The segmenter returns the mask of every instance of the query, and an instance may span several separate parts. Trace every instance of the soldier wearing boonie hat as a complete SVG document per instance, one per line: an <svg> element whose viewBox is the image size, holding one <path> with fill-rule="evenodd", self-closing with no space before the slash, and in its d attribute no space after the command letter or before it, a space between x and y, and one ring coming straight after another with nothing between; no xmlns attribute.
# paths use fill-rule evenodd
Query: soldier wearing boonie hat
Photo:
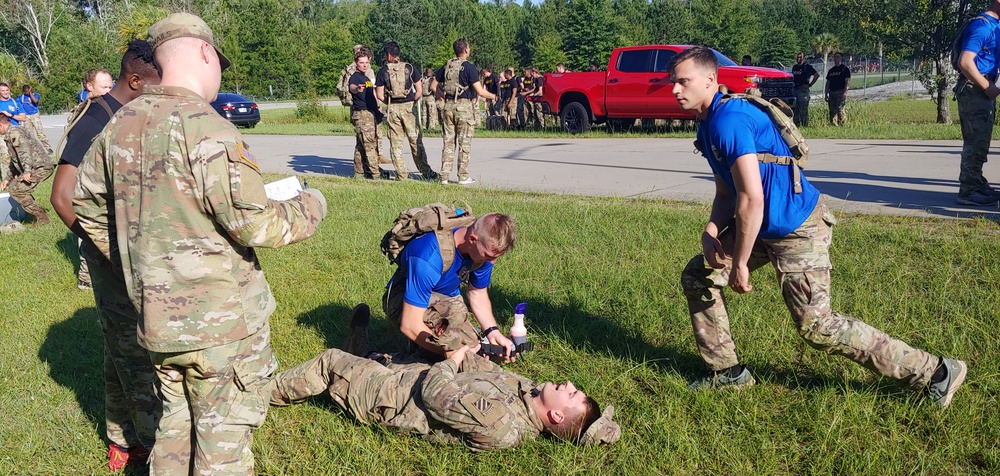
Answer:
<svg viewBox="0 0 1000 476"><path fill-rule="evenodd" d="M269 317L277 305L253 247L275 248L306 239L315 232L326 213L326 201L319 191L308 188L292 199L278 202L267 198L259 165L239 131L208 104L218 95L222 70L231 62L215 47L213 32L198 16L177 12L149 27L148 38L163 74L159 86L144 86L142 95L121 108L94 142L79 168L74 207L81 225L107 258L120 258L131 302L139 312L137 338L154 365L163 408L150 461L150 474L253 474L252 430L262 425L267 415L269 389L278 363L270 345ZM111 236L119 237L116 250L109 244ZM108 224L108 215L118 218Z"/></svg>

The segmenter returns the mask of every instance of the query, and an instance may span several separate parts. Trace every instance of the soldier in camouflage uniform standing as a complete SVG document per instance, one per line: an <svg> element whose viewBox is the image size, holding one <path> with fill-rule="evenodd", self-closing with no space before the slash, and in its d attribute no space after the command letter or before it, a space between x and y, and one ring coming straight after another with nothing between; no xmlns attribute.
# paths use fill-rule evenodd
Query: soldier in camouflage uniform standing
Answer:
<svg viewBox="0 0 1000 476"><path fill-rule="evenodd" d="M940 409L948 406L966 374L966 364L958 360L940 358L895 339L857 319L830 310L830 259L828 253L835 221L818 190L790 168L798 165L759 162L758 155L762 151L779 157L792 155L789 148L765 112L744 100L731 100L720 106L717 76L718 62L711 49L696 46L677 55L670 64L673 91L683 109L695 112L700 122L697 137L715 176L716 192L709 221L701 238L704 253L689 261L681 277L699 350L712 373L691 385L692 389L715 387L739 388L755 384L755 379L738 358L730 329L729 319L722 291L727 285L739 294L751 292L750 271L771 261L776 269L784 298L801 337L817 349L844 356L884 376L894 378L915 389L925 391Z"/></svg>
<svg viewBox="0 0 1000 476"><path fill-rule="evenodd" d="M432 83L432 89L437 89L438 85L443 85L444 111L442 118L443 140L442 164L440 174L441 184L447 184L451 174L457 150L458 160L458 183L466 186L476 182L468 174L467 169L475 127L477 111L474 107L475 98L480 95L491 101L496 101L496 95L485 90L479 80L479 74L475 66L467 61L471 50L466 40L460 39L454 42L453 47L456 57L450 60L437 71Z"/></svg>
<svg viewBox="0 0 1000 476"><path fill-rule="evenodd" d="M621 428L612 420L614 407L608 406L602 415L598 403L568 382L558 385L548 382L539 385L519 375L507 372L495 365L481 372L458 372L463 362L474 349L464 346L448 353L448 358L433 365L419 362L402 365L392 364L389 369L374 361L333 349L278 375L271 400L272 405L283 406L327 392L335 403L363 423L372 423L421 435L430 442L463 443L474 451L513 448L544 433L582 445L617 442Z"/></svg>
<svg viewBox="0 0 1000 476"><path fill-rule="evenodd" d="M422 96L422 86L419 73L411 64L400 61L400 49L397 43L389 42L384 47L387 57L387 63L375 75L376 96L388 105L386 115L390 145L390 154L399 180L408 179L408 172L403 157L403 138L408 140L413 159L424 179L435 180L439 176L429 166L422 139L422 134L418 124L416 100Z"/></svg>
<svg viewBox="0 0 1000 476"><path fill-rule="evenodd" d="M422 96L421 103L423 118L423 127L426 129L432 129L437 127L439 122L439 114L436 103L434 91L431 87L434 72L431 68L427 68L424 76L421 80Z"/></svg>
<svg viewBox="0 0 1000 476"><path fill-rule="evenodd" d="M90 270L86 277L92 287L98 316L103 333L104 351L104 375L105 421L108 440L109 469L116 471L129 463L146 462L154 442L156 426L161 414L161 406L157 391L156 374L148 353L139 343L137 336L138 314L129 297L120 263L114 264L107 261L79 224L73 206L73 197L77 182L77 171L94 139L111 119L115 111L140 95L145 85L157 85L160 80L159 71L154 62L152 48L146 40L136 39L130 42L122 58L120 74L114 88L104 96L90 96L91 105L66 133L66 140L53 181L51 200L53 207L66 226L80 239L81 283L84 270Z"/></svg>
<svg viewBox="0 0 1000 476"><path fill-rule="evenodd" d="M376 180L381 179L381 171L378 164L378 145L379 139L376 132L376 124L382 120L383 114L377 104L373 80L368 77L371 51L364 47L355 57L356 70L349 79L349 90L352 96L351 115L351 121L356 133L356 144L354 158L354 178L365 178Z"/></svg>
<svg viewBox="0 0 1000 476"><path fill-rule="evenodd" d="M148 350L158 378L163 409L150 462L150 474L247 474L253 472L252 429L259 427L266 417L276 360L270 345L269 316L277 306L253 247L279 247L306 239L315 232L326 212L326 201L319 191L309 188L290 200L279 202L267 199L259 166L237 128L214 112L209 102L217 96L223 69L231 63L214 45L213 33L200 17L178 12L150 26L147 36L163 74L160 86L145 86L142 96L123 106L97 138L80 167L74 205L80 225L108 260L121 263L132 304L139 310L138 341Z"/></svg>
<svg viewBox="0 0 1000 476"><path fill-rule="evenodd" d="M353 96L350 91L349 84L350 79L357 70L356 62L352 61L342 70L340 79L338 85L338 95L343 106L351 110L353 101ZM378 163L382 164L386 164L390 163L386 157L381 153L381 125L376 122L375 129L375 142L378 159ZM362 45L355 45L353 48L353 55L355 56L364 51L371 62L374 57L371 49ZM364 73L373 84L375 77L375 71L370 63L368 70ZM356 150L354 156L355 163L361 160L360 152Z"/></svg>
<svg viewBox="0 0 1000 476"><path fill-rule="evenodd" d="M32 191L52 174L55 165L47 153L47 149L35 135L32 129L13 125L9 116L0 113L0 133L10 155L10 164L0 169L0 191L7 191L14 200L27 212L34 216L38 225L44 225L49 223L50 219L45 211L33 198Z"/></svg>

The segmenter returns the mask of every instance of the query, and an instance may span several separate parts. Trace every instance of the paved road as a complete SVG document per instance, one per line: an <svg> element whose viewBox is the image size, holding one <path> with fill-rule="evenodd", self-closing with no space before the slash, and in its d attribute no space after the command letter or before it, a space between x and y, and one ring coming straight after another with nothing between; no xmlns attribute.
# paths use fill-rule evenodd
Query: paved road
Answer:
<svg viewBox="0 0 1000 476"><path fill-rule="evenodd" d="M470 171L478 186L546 192L602 196L647 197L709 201L713 191L712 177L703 158L694 154L691 139L496 139L476 138L473 143ZM862 213L956 217L981 216L1000 221L1000 207L980 208L960 206L955 203L961 146L959 141L817 140L809 140L811 156L806 173L811 182L831 197L835 209ZM353 176L353 137L281 136L246 135L247 140L264 169L273 172L306 175ZM438 168L443 141L435 135L424 140L432 166ZM43 117L49 136L57 139L65 122L65 115ZM1000 149L985 166L986 175L1000 185ZM416 170L408 151L405 155L411 171ZM388 154L388 144L385 140L383 150Z"/></svg>

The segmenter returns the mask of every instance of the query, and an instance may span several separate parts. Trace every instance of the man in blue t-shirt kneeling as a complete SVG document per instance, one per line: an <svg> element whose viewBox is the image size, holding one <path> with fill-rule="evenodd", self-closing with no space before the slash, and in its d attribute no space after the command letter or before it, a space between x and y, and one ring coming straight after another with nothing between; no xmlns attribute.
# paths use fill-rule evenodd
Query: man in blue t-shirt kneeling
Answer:
<svg viewBox="0 0 1000 476"><path fill-rule="evenodd" d="M751 292L750 271L770 262L775 266L784 299L800 334L812 347L848 358L880 374L898 380L915 389L924 390L940 409L947 407L966 374L966 364L959 360L941 358L910 346L854 318L834 312L830 307L830 259L828 253L835 221L818 190L794 170L795 164L762 163L757 155L791 156L789 149L765 112L743 99L731 99L720 105L717 58L709 48L695 47L676 55L670 66L673 91L682 109L693 111L700 121L697 137L714 174L716 191L709 220L701 237L703 252L688 263L681 278L699 351L711 371L708 376L691 384L692 389L719 387L739 388L755 384L754 376L738 360L722 290L728 285L737 293Z"/></svg>
<svg viewBox="0 0 1000 476"><path fill-rule="evenodd" d="M456 350L465 345L473 347L480 342L480 333L467 321L470 309L482 330L481 334L492 344L508 349L506 360L514 360L514 345L497 327L487 289L490 284L494 262L501 256L513 248L515 240L515 223L509 215L490 213L477 218L471 225L454 229L452 233L454 256L451 266L446 270L437 236L433 233L423 234L409 242L401 252L397 271L387 285L382 301L387 321L408 339L410 350L416 350L432 360L442 360L447 352ZM479 364L489 364L477 356L464 362L463 371L476 370ZM463 299L460 287L466 283L468 307Z"/></svg>

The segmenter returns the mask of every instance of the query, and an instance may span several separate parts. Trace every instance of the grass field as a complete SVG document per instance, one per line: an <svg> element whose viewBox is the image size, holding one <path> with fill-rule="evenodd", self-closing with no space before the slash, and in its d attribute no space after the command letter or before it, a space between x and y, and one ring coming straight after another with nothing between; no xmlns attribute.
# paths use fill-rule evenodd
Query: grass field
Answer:
<svg viewBox="0 0 1000 476"><path fill-rule="evenodd" d="M512 451L475 455L460 447L434 446L415 437L357 424L321 396L294 407L272 409L254 441L258 473L274 475L699 474L732 475L788 474L983 475L1000 473L1000 413L998 409L1000 354L1000 225L986 220L948 220L896 217L840 216L833 248L834 307L926 350L967 360L971 373L949 410L941 414L925 399L846 360L813 350L797 337L769 267L753 275L754 293L728 297L737 344L761 384L741 392L690 393L685 386L703 372L679 284L679 271L699 249L698 238L708 213L707 204L532 194L412 183L369 183L336 178L309 178L328 197L330 214L314 237L281 250L260 250L260 258L279 304L271 319L275 351L285 369L343 341L350 309L361 300L372 304L375 344L388 342L378 299L392 269L377 250L379 239L400 209L434 201L466 200L478 213L494 210L511 213L519 223L517 248L499 260L490 292L501 327L510 326L514 304L526 300L529 334L537 349L508 368L541 380L572 381L604 405L614 404L624 435L616 446L583 449L543 438ZM101 336L91 293L75 289L76 240L59 224L0 238L0 346L0 409L0 474L105 474ZM49 181L35 195L47 201Z"/></svg>
<svg viewBox="0 0 1000 476"><path fill-rule="evenodd" d="M806 138L925 140L961 140L961 132L958 123L957 104L952 100L950 107L953 125L936 124L936 110L933 102L927 99L907 99L904 95L889 100L878 102L849 100L846 107L849 123L844 127L834 127L829 125L826 103L821 100L812 100L810 108L810 127L801 129ZM250 134L304 135L354 135L346 109L339 106L328 106L326 119L322 121L303 120L296 117L295 108L267 110L262 111L262 121L256 128L243 130ZM669 137L693 137L694 133L689 127L677 130L663 127L639 129L624 133L612 132L601 126L595 126L592 131L579 135L570 135L553 126L541 131L491 131L479 126L475 131L476 137L546 138ZM425 132L426 136L439 136L440 130ZM994 128L994 139L1000 139L1000 128Z"/></svg>

